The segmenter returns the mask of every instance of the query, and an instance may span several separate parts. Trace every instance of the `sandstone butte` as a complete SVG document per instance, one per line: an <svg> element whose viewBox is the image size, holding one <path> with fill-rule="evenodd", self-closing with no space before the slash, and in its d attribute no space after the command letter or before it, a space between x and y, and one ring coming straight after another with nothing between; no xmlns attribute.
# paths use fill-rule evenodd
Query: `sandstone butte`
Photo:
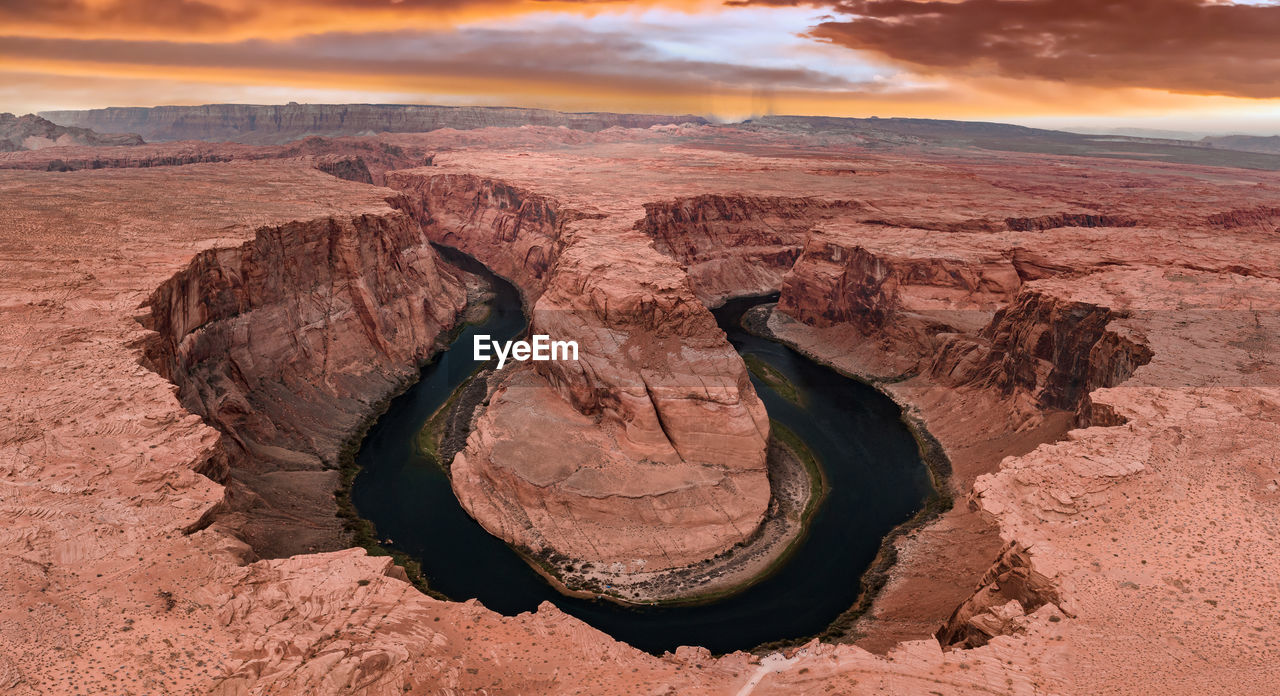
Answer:
<svg viewBox="0 0 1280 696"><path fill-rule="evenodd" d="M698 126L583 133L531 128L380 136L379 143L435 155L432 165L381 176L391 189L329 176L317 158L345 157L339 176L358 165L343 138L330 151L168 166L44 172L62 147L14 155L24 170L0 171L3 341L0 368L0 503L6 572L0 580L0 688L6 693L518 693L1271 694L1280 679L1278 548L1280 492L1280 347L1280 174L1141 161L953 150L774 132ZM901 539L890 579L846 638L768 653L715 656L694 646L651 657L545 605L516 618L419 594L389 560L342 547L341 530L317 522L344 444L435 348L465 303L465 277L436 256L429 239L468 250L520 286L537 324L582 335L587 372L545 365L512 373L455 463L460 500L495 532L574 549L592 530L550 536L538 518L506 533L532 490L549 481L553 504L578 511L598 491L646 485L680 519L685 484L741 506L706 524L720 531L753 518L757 483L760 410L728 345L708 329L705 306L739 293L781 292L769 325L777 337L843 369L877 380L945 445L957 506ZM524 471L502 452L510 434L539 427L530 401L545 401L576 444L627 474L638 450L650 449L687 480L607 479L591 461L572 471ZM693 406L686 376L709 378L716 398ZM724 539L693 532L679 552L694 556ZM678 346L688 354L669 375L654 367ZM74 149L107 162L125 148Z"/></svg>

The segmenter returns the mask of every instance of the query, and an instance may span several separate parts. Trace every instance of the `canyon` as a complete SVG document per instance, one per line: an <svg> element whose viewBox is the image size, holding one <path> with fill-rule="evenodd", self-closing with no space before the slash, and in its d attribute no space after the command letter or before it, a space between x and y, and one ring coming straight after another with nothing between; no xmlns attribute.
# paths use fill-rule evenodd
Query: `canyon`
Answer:
<svg viewBox="0 0 1280 696"><path fill-rule="evenodd" d="M434 241L459 247L517 284L531 309L531 331L575 341L582 352L577 360L541 362L503 378L463 451L451 462L452 483L464 507L491 532L539 556L565 558L561 565L618 566L610 584L623 583L629 575L692 566L750 537L762 522L769 498L765 459L769 420L747 377L746 368L724 338L706 307L696 301L685 275L649 245L647 237L625 227L610 229L607 215L576 210L544 196L491 179L435 173L434 167L389 174L388 185L411 196L410 208Z"/></svg>
<svg viewBox="0 0 1280 696"><path fill-rule="evenodd" d="M0 209L13 225L0 239L0 307L7 330L0 367L0 499L8 574L0 580L0 685L15 695L74 690L218 693L1136 693L1269 693L1280 652L1267 621L1280 610L1274 553L1277 538L1280 290L1280 175L1268 171L1143 160L981 150L802 129L669 124L595 132L536 126L309 140L311 150L248 157L250 145L79 146L13 154L0 172ZM432 243L461 249L518 286L536 332L579 341L580 360L513 365L500 373L450 473L460 502L487 529L518 547L611 565L680 568L748 538L768 507L768 415L708 309L731 297L779 292L763 329L813 358L865 379L898 401L946 453L953 506L899 534L886 548L895 560L862 613L826 640L718 657L693 645L656 657L619 642L550 606L513 617L418 592L398 565L349 544L333 498L344 456L388 397L405 386L461 319L473 278L440 258ZM59 172L52 160L105 163Z"/></svg>

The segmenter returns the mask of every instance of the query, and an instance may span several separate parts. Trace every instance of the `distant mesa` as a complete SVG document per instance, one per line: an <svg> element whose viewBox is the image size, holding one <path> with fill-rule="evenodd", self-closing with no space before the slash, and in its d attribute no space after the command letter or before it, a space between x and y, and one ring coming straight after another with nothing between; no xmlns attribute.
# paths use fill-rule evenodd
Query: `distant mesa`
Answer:
<svg viewBox="0 0 1280 696"><path fill-rule="evenodd" d="M1280 136L1226 135L1228 136L1211 136L1203 138L1200 142L1211 147L1232 150L1274 154L1280 154Z"/></svg>
<svg viewBox="0 0 1280 696"><path fill-rule="evenodd" d="M102 146L107 145L140 145L145 144L141 136L131 133L110 133L96 132L86 127L65 126L56 124L40 116L32 114L17 116L11 113L0 113L0 152L9 152L41 149L46 147L74 145Z"/></svg>
<svg viewBox="0 0 1280 696"><path fill-rule="evenodd" d="M63 126L92 129L102 131L139 133L150 142L196 140L266 144L278 144L311 136L331 137L375 134L383 132L402 133L424 132L447 128L466 130L489 127L548 126L595 132L613 127L636 128L685 123L707 124L707 120L697 116L603 113L567 113L541 109L506 107L459 107L424 105L351 104L345 105L290 103L286 105L217 104L197 106L122 107L77 111L41 111L40 116Z"/></svg>

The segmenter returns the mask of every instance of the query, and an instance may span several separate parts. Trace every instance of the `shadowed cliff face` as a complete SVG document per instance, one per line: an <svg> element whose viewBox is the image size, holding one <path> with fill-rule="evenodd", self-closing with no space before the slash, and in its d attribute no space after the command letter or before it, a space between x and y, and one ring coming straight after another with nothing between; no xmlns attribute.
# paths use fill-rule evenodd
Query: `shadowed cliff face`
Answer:
<svg viewBox="0 0 1280 696"><path fill-rule="evenodd" d="M1031 395L1041 407L1074 411L1080 424L1114 424L1114 418L1106 414L1095 420L1089 392L1125 382L1139 366L1149 363L1153 354L1149 346L1107 329L1107 325L1123 314L1090 303L1065 300L1030 288L1021 292L1012 305L1000 311L975 339L952 338L942 346L929 369L936 378L1013 395L1016 391Z"/></svg>
<svg viewBox="0 0 1280 696"><path fill-rule="evenodd" d="M221 452L204 473L230 484L231 512L223 517L264 557L281 557L303 552L341 548L345 544L333 500L341 448L368 417L374 404L400 387L436 347L436 338L452 325L466 295L454 271L439 260L416 224L401 212L323 219L259 229L255 238L239 247L205 251L150 296L146 324L158 334L145 349L149 363L178 386L182 404L224 433Z"/></svg>
<svg viewBox="0 0 1280 696"><path fill-rule="evenodd" d="M809 234L820 221L862 210L861 204L850 201L832 201L810 198L701 195L667 202L645 204L645 218L636 226L654 239L655 248L676 258L685 268L691 285L704 303L714 307L732 295L760 295L778 291L785 273L797 259Z"/></svg>
<svg viewBox="0 0 1280 696"><path fill-rule="evenodd" d="M1280 227L1280 207L1259 206L1252 208L1231 210L1211 215L1205 220L1212 226L1231 230L1236 229L1251 229L1267 234L1274 234Z"/></svg>
<svg viewBox="0 0 1280 696"><path fill-rule="evenodd" d="M478 259L496 273L513 281L521 290L527 303L532 303L544 289L548 272L563 247L561 236L565 224L586 216L575 211L565 210L553 199L498 181L470 175L437 174L427 169L387 173L387 186L405 193L395 204L407 211L418 221L433 242L457 248Z"/></svg>
<svg viewBox="0 0 1280 696"><path fill-rule="evenodd" d="M870 344L883 346L882 353L897 374L918 372L932 357L940 340L950 334L976 332L989 321L995 311L1010 301L1022 283L1016 268L1008 256L997 250L959 249L947 245L947 234L930 230L854 224L835 224L814 232L806 241L803 252L784 279L778 310L814 328L850 328ZM906 248L894 248L899 238Z"/></svg>

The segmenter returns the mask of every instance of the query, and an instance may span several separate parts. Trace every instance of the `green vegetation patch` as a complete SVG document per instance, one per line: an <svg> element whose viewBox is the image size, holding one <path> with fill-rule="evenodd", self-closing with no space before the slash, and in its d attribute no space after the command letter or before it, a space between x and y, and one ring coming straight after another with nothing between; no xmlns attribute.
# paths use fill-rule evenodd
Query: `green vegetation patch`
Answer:
<svg viewBox="0 0 1280 696"><path fill-rule="evenodd" d="M440 455L440 448L447 431L451 414L457 406L459 400L475 379L482 368L478 368L476 372L463 381L450 395L446 402L430 416L417 435L416 443L420 452L447 471L450 463L443 461Z"/></svg>
<svg viewBox="0 0 1280 696"><path fill-rule="evenodd" d="M771 427L774 437L792 452L803 465L810 480L810 495L801 516L802 524L806 531L813 514L826 494L827 490L827 483L822 468L815 455L798 435L777 420L771 419ZM797 541L802 537L803 533L797 536Z"/></svg>
<svg viewBox="0 0 1280 696"><path fill-rule="evenodd" d="M799 391L784 374L759 357L749 353L742 356L750 373L763 382L776 393L783 398L797 405L803 405L803 400Z"/></svg>

